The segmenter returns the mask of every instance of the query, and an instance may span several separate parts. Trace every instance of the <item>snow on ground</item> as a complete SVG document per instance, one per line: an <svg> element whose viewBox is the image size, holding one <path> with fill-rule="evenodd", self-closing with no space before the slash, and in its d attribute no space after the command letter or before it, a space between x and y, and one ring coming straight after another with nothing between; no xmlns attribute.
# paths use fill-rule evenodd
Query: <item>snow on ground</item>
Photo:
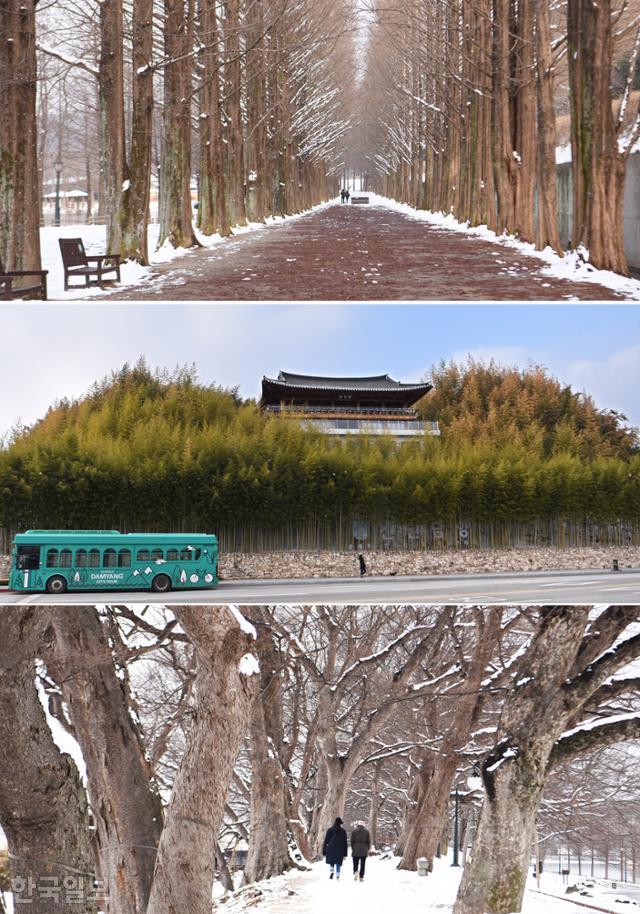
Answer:
<svg viewBox="0 0 640 914"><path fill-rule="evenodd" d="M296 872L248 886L214 904L215 914L242 914L247 911L263 914L326 914L333 911L365 911L369 914L388 914L395 911L404 914L448 914L452 910L462 872L461 868L452 868L450 859L435 860L434 873L425 878L414 872L396 870L397 859L372 857L368 861L364 883L353 881L350 858L345 861L340 881L329 880L329 868L324 862L316 863L309 872ZM536 889L535 880L530 879L523 907L523 914L583 914L587 903L614 912L630 911L630 904L615 904L613 895L601 895L592 899L580 897L581 906L564 896L565 886L550 874L543 874L540 894ZM553 898L554 893L563 897Z"/></svg>
<svg viewBox="0 0 640 914"><path fill-rule="evenodd" d="M58 226L45 226L40 229L42 268L48 270L48 299L53 300L81 300L98 297L128 286L137 285L152 278L153 274L151 269L132 262L121 265L121 283L117 285L109 283L103 289L98 286L85 287L80 285L81 280L77 279L71 281L78 283L78 287L65 292L62 262L58 242L59 238L81 237L88 255L98 255L106 252L106 226L84 224ZM193 249L174 248L167 242L158 251L159 224L148 225L148 241L151 265L170 262L191 253ZM233 237L285 223L311 212L319 211L334 204L337 200L330 200L298 214L283 217L275 216L268 217L265 223L253 223L233 229ZM219 235L205 236L194 228L197 239L204 248L212 248L227 240Z"/></svg>
<svg viewBox="0 0 640 914"><path fill-rule="evenodd" d="M520 241L514 236L504 234L499 236L485 225L472 227L467 222L461 223L453 215L424 210L418 210L413 207L373 193L368 193L371 205L395 210L437 228L461 233L514 249L528 257L536 257L547 265L540 270L540 275L576 282L596 283L619 293L632 300L640 300L640 280L626 278L614 272L596 269L583 258L588 258L588 252L583 250L580 254L572 250L561 257L548 247L541 251L536 249L533 244Z"/></svg>

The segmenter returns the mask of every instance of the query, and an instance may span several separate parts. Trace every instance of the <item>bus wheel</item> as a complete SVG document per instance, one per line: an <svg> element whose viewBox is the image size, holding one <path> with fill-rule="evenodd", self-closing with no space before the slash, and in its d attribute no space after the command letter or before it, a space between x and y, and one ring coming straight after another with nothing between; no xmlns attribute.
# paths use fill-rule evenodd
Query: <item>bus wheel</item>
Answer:
<svg viewBox="0 0 640 914"><path fill-rule="evenodd" d="M67 581L62 576L56 575L47 580L46 587L46 592L53 594L61 594L66 593L68 588Z"/></svg>
<svg viewBox="0 0 640 914"><path fill-rule="evenodd" d="M155 576L152 582L151 587L152 591L157 592L167 592L171 590L171 580L166 574L160 574Z"/></svg>

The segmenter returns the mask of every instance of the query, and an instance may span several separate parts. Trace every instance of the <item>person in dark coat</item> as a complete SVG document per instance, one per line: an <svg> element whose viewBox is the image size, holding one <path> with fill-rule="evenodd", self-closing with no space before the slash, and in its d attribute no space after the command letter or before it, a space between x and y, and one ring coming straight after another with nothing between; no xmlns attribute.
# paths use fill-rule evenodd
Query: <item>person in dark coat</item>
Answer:
<svg viewBox="0 0 640 914"><path fill-rule="evenodd" d="M360 572L361 577L365 575L367 570L365 560L363 554L359 554L358 557Z"/></svg>
<svg viewBox="0 0 640 914"><path fill-rule="evenodd" d="M369 854L370 846L370 834L363 823L358 823L352 832L350 841L352 852L354 880L357 880L359 874L359 880L363 881L364 877L366 860Z"/></svg>
<svg viewBox="0 0 640 914"><path fill-rule="evenodd" d="M348 848L347 835L346 831L343 827L343 821L340 817L336 817L334 824L327 831L323 845L323 853L327 863L330 867L330 879L334 878L334 867L335 869L336 879L339 879L343 860L348 855Z"/></svg>

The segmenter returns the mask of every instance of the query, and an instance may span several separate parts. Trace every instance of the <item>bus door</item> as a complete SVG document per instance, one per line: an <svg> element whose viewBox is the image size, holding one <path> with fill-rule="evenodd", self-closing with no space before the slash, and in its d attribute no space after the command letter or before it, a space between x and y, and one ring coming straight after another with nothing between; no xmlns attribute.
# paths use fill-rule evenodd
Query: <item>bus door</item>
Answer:
<svg viewBox="0 0 640 914"><path fill-rule="evenodd" d="M21 544L16 547L16 580L25 590L36 586L36 577L41 565L40 555L41 553L41 546L32 544Z"/></svg>

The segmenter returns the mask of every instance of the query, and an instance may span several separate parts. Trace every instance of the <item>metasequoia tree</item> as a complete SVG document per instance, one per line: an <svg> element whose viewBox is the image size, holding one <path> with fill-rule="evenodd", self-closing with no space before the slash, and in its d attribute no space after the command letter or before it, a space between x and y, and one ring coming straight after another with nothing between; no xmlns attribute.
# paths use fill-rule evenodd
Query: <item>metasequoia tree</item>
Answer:
<svg viewBox="0 0 640 914"><path fill-rule="evenodd" d="M616 119L612 109L610 88L614 47L614 29L621 16L610 0L596 3L583 3L578 0L567 0L567 33L570 88L573 191L573 247L583 245L588 252L588 258L595 266L629 275L624 249L623 226L624 189L627 160L640 134L640 103L636 101L629 121L629 110L640 42L640 28L637 33L631 56L629 72Z"/></svg>
<svg viewBox="0 0 640 914"><path fill-rule="evenodd" d="M593 747L638 735L640 723L637 713L618 719L602 719L581 727L585 709L598 702L612 676L640 655L640 634L634 625L640 617L637 607L611 607L601 610L561 606L541 608L538 625L516 668L517 676L504 701L495 745L481 765L485 796L471 858L465 868L453 914L505 914L521 909L534 826L548 771L557 760Z"/></svg>
<svg viewBox="0 0 640 914"><path fill-rule="evenodd" d="M106 220L109 250L145 262L152 152L155 146L161 147L159 170L159 242L185 247L197 243L193 230L192 185L198 179L198 227L206 234L230 234L233 226L245 224L249 207L252 217L262 220L272 213L290 214L324 199L336 189L331 173L340 154L340 140L348 119L342 87L352 71L353 50L349 33L352 0L231 0L222 4L207 0L166 0L154 13L153 0L91 2L81 9L71 0L61 0L43 12L41 34L52 39L39 43L46 60L55 60L65 75L72 74L73 98L77 97L77 73L97 81L101 170L101 212ZM82 115L85 146L91 145L85 111ZM58 128L57 155L62 155L62 127ZM160 115L153 124L154 88ZM60 25L66 17L75 27L65 30ZM154 33L162 38L162 46L154 43Z"/></svg>
<svg viewBox="0 0 640 914"><path fill-rule="evenodd" d="M226 180L226 167L227 145L224 141L224 130L221 101L220 73L221 69L220 30L216 0L198 0L198 34L200 42L200 87L198 91L199 107L199 137L200 141L199 160L198 226L203 233L208 235L217 232L225 237L231 234L231 222L227 203Z"/></svg>
<svg viewBox="0 0 640 914"><path fill-rule="evenodd" d="M160 193L159 216L160 227L158 247L167 241L174 247L191 247L197 243L192 223L191 182L192 169L191 152L192 124L191 120L194 25L194 0L164 0L164 45L162 147L160 166Z"/></svg>
<svg viewBox="0 0 640 914"><path fill-rule="evenodd" d="M69 755L62 753L54 742L36 686L36 664L46 619L46 611L8 606L2 611L2 637L0 641L0 764L2 771L0 782L0 824L7 838L14 897L38 914L51 914L59 910L65 896L64 879L71 876L75 890L82 892L82 909L90 914L97 910L94 892L95 873L89 825L89 813L84 789L76 765Z"/></svg>
<svg viewBox="0 0 640 914"><path fill-rule="evenodd" d="M628 78L615 117L612 93L612 61L637 24L623 3L586 4L576 0L567 3L566 36L557 16L552 26L549 0L413 0L400 11L393 4L375 3L364 79L360 88L360 123L351 146L358 149L359 168L372 170L376 187L383 193L418 207L452 213L457 219L518 235L521 239L561 251L558 227L556 157L556 106L561 103L562 88L556 74L566 53L568 64L574 203L573 247L587 249L590 261L596 266L626 273L622 229L626 162L640 134L637 100L632 97L639 37L631 51Z"/></svg>
<svg viewBox="0 0 640 914"><path fill-rule="evenodd" d="M37 0L0 0L0 146L0 259L6 270L21 270L40 269L39 206L39 184L37 158L36 89L37 84L35 18Z"/></svg>

